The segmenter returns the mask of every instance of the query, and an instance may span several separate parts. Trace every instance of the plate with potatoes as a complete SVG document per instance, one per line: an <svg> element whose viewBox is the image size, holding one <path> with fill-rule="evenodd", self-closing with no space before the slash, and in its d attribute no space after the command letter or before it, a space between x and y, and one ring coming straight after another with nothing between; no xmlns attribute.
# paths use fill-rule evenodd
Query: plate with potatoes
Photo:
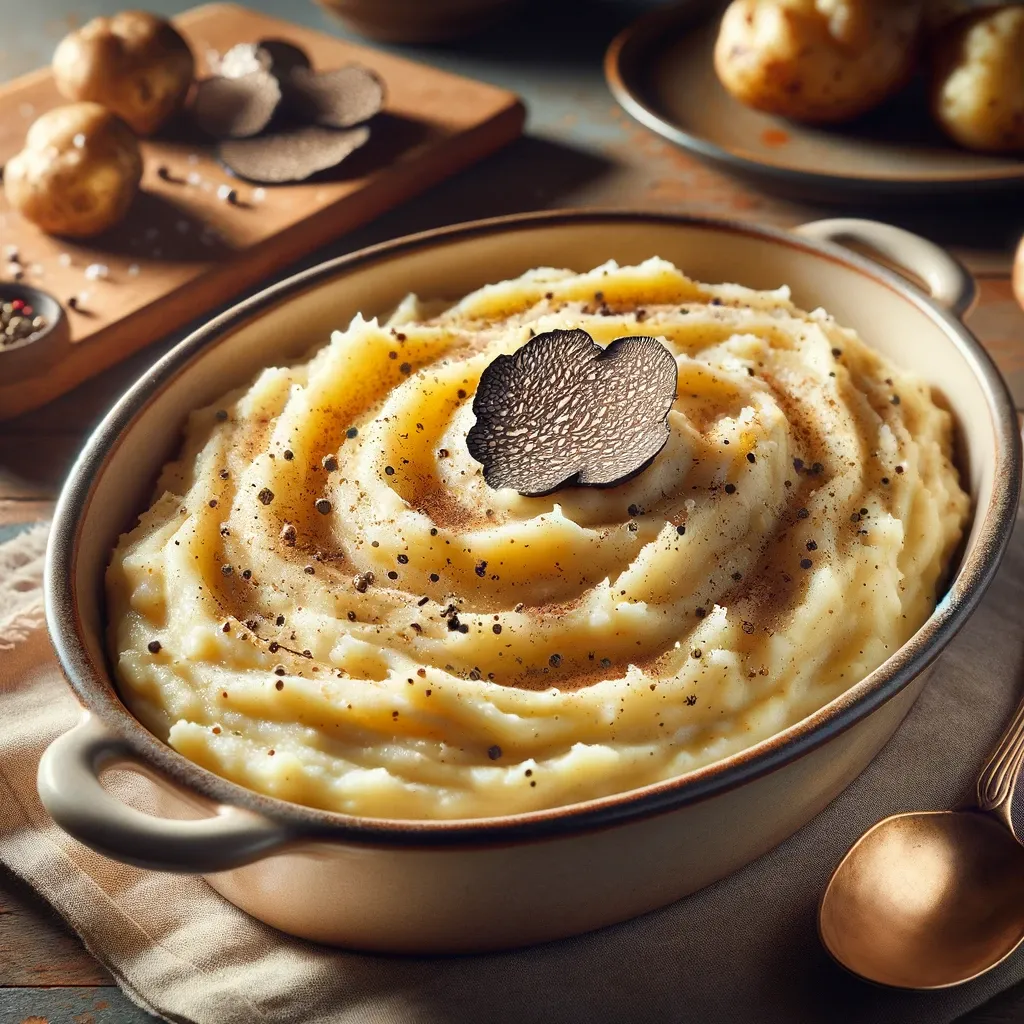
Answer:
<svg viewBox="0 0 1024 1024"><path fill-rule="evenodd" d="M709 161L779 191L819 200L851 197L882 199L1012 189L1024 186L1024 4L971 0L693 0L640 18L615 39L606 56L605 71L612 93L629 114L661 135Z"/></svg>

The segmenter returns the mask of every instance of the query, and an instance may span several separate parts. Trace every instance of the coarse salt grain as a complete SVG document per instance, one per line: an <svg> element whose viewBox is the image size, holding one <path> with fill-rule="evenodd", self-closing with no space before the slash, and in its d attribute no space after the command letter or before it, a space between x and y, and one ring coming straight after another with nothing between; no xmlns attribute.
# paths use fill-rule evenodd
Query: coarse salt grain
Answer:
<svg viewBox="0 0 1024 1024"><path fill-rule="evenodd" d="M63 267L69 267L72 263L72 258L70 254L65 252L66 253L61 253L58 257L58 261L59 265Z"/></svg>
<svg viewBox="0 0 1024 1024"><path fill-rule="evenodd" d="M202 177L197 171L192 171L187 174L186 179L187 184L194 186L200 185L202 181Z"/></svg>
<svg viewBox="0 0 1024 1024"><path fill-rule="evenodd" d="M84 148L87 139L83 133L76 133L73 137L72 141L75 148Z"/></svg>
<svg viewBox="0 0 1024 1024"><path fill-rule="evenodd" d="M138 275L140 272L140 266L136 263L132 263L128 268L127 272L129 276L133 277Z"/></svg>
<svg viewBox="0 0 1024 1024"><path fill-rule="evenodd" d="M257 202L261 202L265 199L266 195L266 191L263 187L258 187L253 191L252 196L253 200Z"/></svg>
<svg viewBox="0 0 1024 1024"><path fill-rule="evenodd" d="M85 269L84 274L87 280L106 280L109 276L109 267L104 264L95 263L88 265Z"/></svg>
<svg viewBox="0 0 1024 1024"><path fill-rule="evenodd" d="M230 186L226 184L221 184L217 190L217 198L222 201L228 201L234 193L235 190Z"/></svg>
<svg viewBox="0 0 1024 1024"><path fill-rule="evenodd" d="M17 261L18 251L17 245L9 244L4 247L4 252L7 259L13 261Z"/></svg>
<svg viewBox="0 0 1024 1024"><path fill-rule="evenodd" d="M38 277L44 276L45 272L45 269L43 265L39 263L33 263L29 268L29 273Z"/></svg>

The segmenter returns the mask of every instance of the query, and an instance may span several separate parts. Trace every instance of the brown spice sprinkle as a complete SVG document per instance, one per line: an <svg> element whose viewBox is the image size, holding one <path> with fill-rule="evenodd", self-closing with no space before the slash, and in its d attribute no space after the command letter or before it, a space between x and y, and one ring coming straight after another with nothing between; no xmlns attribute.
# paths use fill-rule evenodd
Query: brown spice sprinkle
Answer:
<svg viewBox="0 0 1024 1024"><path fill-rule="evenodd" d="M273 502L275 496L272 490L267 487L263 487L257 494L257 498L265 507Z"/></svg>

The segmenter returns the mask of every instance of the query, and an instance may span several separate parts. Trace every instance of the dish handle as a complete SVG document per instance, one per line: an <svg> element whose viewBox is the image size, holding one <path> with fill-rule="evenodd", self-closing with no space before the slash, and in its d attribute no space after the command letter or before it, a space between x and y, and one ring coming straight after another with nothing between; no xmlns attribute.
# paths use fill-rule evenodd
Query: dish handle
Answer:
<svg viewBox="0 0 1024 1024"><path fill-rule="evenodd" d="M196 874L213 873L249 864L293 839L286 828L262 816L240 808L221 805L212 817L181 820L157 817L127 806L104 788L99 778L104 770L117 764L142 770L144 766L127 743L87 712L76 726L52 742L41 757L36 786L44 808L65 832L97 852L112 859L152 870Z"/></svg>
<svg viewBox="0 0 1024 1024"><path fill-rule="evenodd" d="M854 218L833 218L806 223L794 229L795 233L810 239L848 246L851 242L883 257L881 261L897 271L907 271L923 282L933 302L962 319L973 306L977 292L975 281L969 271L941 247L907 230L888 224L871 220Z"/></svg>

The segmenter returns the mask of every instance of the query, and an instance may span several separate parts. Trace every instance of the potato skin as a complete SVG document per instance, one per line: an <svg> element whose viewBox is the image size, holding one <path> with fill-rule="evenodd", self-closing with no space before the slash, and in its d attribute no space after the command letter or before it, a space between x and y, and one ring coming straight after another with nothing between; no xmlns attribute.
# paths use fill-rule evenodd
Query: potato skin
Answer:
<svg viewBox="0 0 1024 1024"><path fill-rule="evenodd" d="M97 17L63 39L54 53L52 67L58 90L70 100L97 102L115 112L139 135L148 136L157 131L184 103L194 78L194 58L186 42L169 22L145 12L125 11L110 17Z"/></svg>
<svg viewBox="0 0 1024 1024"><path fill-rule="evenodd" d="M4 190L10 205L25 218L50 234L72 237L90 237L108 229L124 217L137 191L143 167L138 141L128 126L109 110L89 101L56 108L39 117L29 129L24 149L9 160L4 169Z"/></svg>
<svg viewBox="0 0 1024 1024"><path fill-rule="evenodd" d="M722 84L737 100L759 110L810 123L842 122L868 111L902 88L914 70L922 12L922 0L734 0L724 14L714 52L715 67Z"/></svg>
<svg viewBox="0 0 1024 1024"><path fill-rule="evenodd" d="M933 116L950 138L966 148L993 153L1024 151L1024 6L1009 6L986 11L958 20L941 32L935 40L932 61L931 100Z"/></svg>

